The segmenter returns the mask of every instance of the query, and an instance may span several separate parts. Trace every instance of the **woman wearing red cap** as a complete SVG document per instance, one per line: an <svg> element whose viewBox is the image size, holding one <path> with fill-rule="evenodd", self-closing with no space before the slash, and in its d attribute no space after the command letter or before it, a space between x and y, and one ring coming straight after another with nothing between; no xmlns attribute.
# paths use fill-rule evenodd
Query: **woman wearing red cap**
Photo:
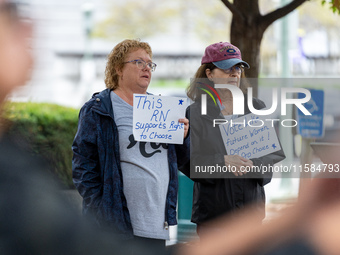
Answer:
<svg viewBox="0 0 340 255"><path fill-rule="evenodd" d="M237 155L228 155L224 145L219 126L214 124L214 119L233 119L240 116L233 115L233 98L229 89L215 89L215 84L231 84L245 91L245 84L244 68L250 68L249 64L242 60L240 50L232 44L225 42L219 42L207 47L203 56L201 64L192 80L187 92L188 97L194 101L187 112L190 118L191 160L191 179L195 181L194 186L192 216L191 221L197 224L197 232L201 237L208 229L218 229L217 225L213 226L208 222L226 213L234 213L245 206L253 203L260 212L259 224L265 216L265 199L264 186L271 181L272 175L270 171L263 174L261 172L253 174L244 171L244 169L254 167L271 166L285 158L282 150L257 158L248 159ZM193 174L198 167L207 169L211 166L234 170L216 175L205 173ZM261 109L266 106L261 100L253 98L252 102L255 109ZM244 114L250 113L246 100L244 100ZM203 113L202 95L205 95L205 101L206 113ZM189 178L190 173L183 171Z"/></svg>

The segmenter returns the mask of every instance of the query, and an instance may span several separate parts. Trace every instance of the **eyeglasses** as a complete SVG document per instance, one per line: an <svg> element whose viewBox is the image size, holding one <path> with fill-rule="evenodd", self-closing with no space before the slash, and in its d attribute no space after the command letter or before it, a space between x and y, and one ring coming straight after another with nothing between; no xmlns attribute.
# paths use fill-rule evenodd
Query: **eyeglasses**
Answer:
<svg viewBox="0 0 340 255"><path fill-rule="evenodd" d="M154 72L156 68L157 65L156 64L152 62L148 62L148 63L143 60L137 59L138 60L133 60L125 62L123 63L128 63L135 62L135 63L139 69L144 69L147 65L151 70L151 72Z"/></svg>
<svg viewBox="0 0 340 255"><path fill-rule="evenodd" d="M235 73L241 74L244 70L244 66L240 65L241 66L234 66L230 68L226 69L220 69L227 74L231 74L233 72L237 72Z"/></svg>

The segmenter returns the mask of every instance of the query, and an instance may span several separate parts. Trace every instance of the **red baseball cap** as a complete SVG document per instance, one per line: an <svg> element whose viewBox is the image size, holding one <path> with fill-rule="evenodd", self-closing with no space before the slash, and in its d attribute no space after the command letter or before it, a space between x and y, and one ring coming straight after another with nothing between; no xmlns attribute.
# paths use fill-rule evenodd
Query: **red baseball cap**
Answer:
<svg viewBox="0 0 340 255"><path fill-rule="evenodd" d="M239 49L235 46L230 43L226 42L220 42L208 46L205 50L205 52L202 58L201 64L209 63L213 63L216 66L221 69L227 69L237 64L241 64L248 68L250 68L249 64L246 62L242 60L241 53Z"/></svg>

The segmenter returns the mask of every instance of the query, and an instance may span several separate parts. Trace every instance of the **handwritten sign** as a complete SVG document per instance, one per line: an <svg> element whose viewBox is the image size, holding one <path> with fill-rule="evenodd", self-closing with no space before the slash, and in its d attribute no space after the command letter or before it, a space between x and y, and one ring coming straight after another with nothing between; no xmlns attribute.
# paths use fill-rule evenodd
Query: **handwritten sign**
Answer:
<svg viewBox="0 0 340 255"><path fill-rule="evenodd" d="M256 158L270 154L281 149L279 141L275 131L273 121L268 121L255 114L249 114L236 119L230 120L225 124L219 125L225 147L228 155L238 155L248 159Z"/></svg>
<svg viewBox="0 0 340 255"><path fill-rule="evenodd" d="M134 94L133 109L133 134L136 141L155 142L162 143L183 144L184 128L184 124L178 122L179 119L185 117L186 102L186 98L176 97L169 97L139 94Z"/></svg>

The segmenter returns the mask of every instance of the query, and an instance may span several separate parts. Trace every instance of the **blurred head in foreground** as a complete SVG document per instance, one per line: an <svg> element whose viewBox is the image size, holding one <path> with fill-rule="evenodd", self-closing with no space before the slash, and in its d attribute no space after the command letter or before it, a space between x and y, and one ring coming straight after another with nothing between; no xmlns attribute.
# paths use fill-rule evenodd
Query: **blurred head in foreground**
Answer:
<svg viewBox="0 0 340 255"><path fill-rule="evenodd" d="M31 42L32 31L30 23L22 18L19 13L17 5L10 1L0 0L0 78L0 103L4 101L7 96L17 87L24 84L29 79L32 65Z"/></svg>

